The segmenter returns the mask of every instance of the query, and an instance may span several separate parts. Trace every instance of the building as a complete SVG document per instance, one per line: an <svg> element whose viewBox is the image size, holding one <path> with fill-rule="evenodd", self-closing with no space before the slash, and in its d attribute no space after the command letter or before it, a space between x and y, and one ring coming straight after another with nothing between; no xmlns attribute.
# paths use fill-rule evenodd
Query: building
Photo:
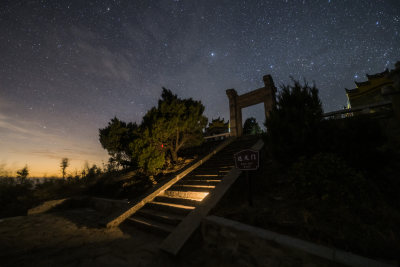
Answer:
<svg viewBox="0 0 400 267"><path fill-rule="evenodd" d="M389 78L389 70L387 69L383 72L371 75L366 75L368 80L363 82L355 82L357 88L351 89L345 88L348 101L348 108L357 108L386 102L391 100L385 93L386 88L393 86L393 80Z"/></svg>

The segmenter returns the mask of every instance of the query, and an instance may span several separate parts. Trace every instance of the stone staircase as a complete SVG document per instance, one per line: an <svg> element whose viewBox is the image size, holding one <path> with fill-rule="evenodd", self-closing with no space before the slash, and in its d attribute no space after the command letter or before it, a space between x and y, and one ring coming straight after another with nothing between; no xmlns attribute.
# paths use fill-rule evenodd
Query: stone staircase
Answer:
<svg viewBox="0 0 400 267"><path fill-rule="evenodd" d="M161 192L151 201L146 204L125 220L124 224L129 224L141 229L160 235L165 236L169 235L186 216L202 203L203 199L213 192L214 188L221 182L224 177L234 166L233 154L242 150L250 148L259 139L254 137L247 137L238 139L234 141L197 168L192 171L183 178L171 186L166 190Z"/></svg>

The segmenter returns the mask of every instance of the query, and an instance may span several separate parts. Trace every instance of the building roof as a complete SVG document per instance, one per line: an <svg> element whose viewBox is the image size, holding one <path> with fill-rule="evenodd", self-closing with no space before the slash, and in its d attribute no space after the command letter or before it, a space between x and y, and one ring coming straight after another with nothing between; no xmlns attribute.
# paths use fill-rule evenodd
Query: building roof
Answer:
<svg viewBox="0 0 400 267"><path fill-rule="evenodd" d="M366 75L368 79L368 80L382 78L388 74L389 74L389 71L387 67L386 70L384 72L373 74L372 75L366 74Z"/></svg>

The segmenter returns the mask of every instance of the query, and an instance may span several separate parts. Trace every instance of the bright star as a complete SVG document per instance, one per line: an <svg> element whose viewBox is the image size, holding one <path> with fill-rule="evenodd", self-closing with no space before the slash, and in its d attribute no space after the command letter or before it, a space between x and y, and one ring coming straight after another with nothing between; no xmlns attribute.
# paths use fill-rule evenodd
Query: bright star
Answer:
<svg viewBox="0 0 400 267"><path fill-rule="evenodd" d="M209 54L213 57L216 55L214 54L216 53L212 52Z"/></svg>

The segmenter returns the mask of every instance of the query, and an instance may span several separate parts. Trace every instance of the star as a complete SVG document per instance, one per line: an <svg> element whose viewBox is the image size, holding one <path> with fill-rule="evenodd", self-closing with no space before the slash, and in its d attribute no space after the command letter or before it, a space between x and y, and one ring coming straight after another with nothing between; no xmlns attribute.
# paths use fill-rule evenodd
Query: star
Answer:
<svg viewBox="0 0 400 267"><path fill-rule="evenodd" d="M80 148L89 147L85 154L91 162L107 162L108 156L99 143L97 130L104 127L115 116L124 121L140 123L147 111L157 104L163 86L170 89L180 97L203 101L208 119L218 116L229 119L228 100L225 93L226 88L235 88L240 94L263 86L262 76L270 73L277 87L291 83L291 78L316 82L325 112L339 110L347 100L344 88L354 87L354 80L363 80L366 75L381 72L383 68L393 69L396 61L400 60L399 36L400 32L400 6L388 1L370 0L366 5L363 0L345 1L267 1L204 1L145 1L30 1L13 0L2 4L0 40L3 44L0 74L0 123L14 115L26 119L25 128L15 125L11 129L20 129L22 133L29 132L29 126L46 124L47 130L57 130L53 141L59 145L48 148L61 158L66 135L77 159L75 168L84 162ZM22 151L34 151L48 145L44 137L41 142L20 142L12 132L4 135L2 131L0 136L11 136L5 142ZM2 147L0 151L0 161L17 162L38 156L29 153L16 155ZM254 117L260 122L265 121L264 111L254 106ZM247 116L244 110L243 119Z"/></svg>

